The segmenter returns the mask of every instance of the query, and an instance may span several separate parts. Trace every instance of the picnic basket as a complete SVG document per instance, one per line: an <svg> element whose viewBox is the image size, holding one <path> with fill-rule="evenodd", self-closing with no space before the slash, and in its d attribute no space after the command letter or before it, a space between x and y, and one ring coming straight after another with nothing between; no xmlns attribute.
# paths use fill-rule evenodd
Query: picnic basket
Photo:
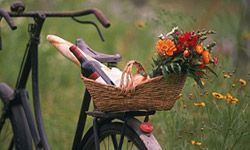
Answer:
<svg viewBox="0 0 250 150"><path fill-rule="evenodd" d="M156 110L160 111L165 110L170 110L174 105L177 99L179 98L186 79L186 74L173 74L169 76L169 79L164 79L163 76L153 77L155 78L149 78L145 81L135 86L133 82L132 67L136 66L138 74L142 74L146 75L145 71L141 64L134 60L128 62L124 69L121 79L121 83L120 87L118 87L111 85L102 84L90 79L86 78L82 76L82 78L93 100L94 106L96 110L105 112L122 111L150 110Z"/></svg>

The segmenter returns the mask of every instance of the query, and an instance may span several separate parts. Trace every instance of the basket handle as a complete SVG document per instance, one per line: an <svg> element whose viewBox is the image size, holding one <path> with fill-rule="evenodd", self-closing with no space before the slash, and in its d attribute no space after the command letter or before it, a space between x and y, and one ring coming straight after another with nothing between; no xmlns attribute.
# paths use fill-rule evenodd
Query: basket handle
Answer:
<svg viewBox="0 0 250 150"><path fill-rule="evenodd" d="M142 65L138 62L134 60L132 60L128 62L125 67L122 74L121 78L120 87L122 90L123 91L127 91L131 89L134 89L135 88L134 83L134 77L132 73L133 66L135 66L137 69L136 74L139 74L145 77L147 77L147 72L146 74L145 70Z"/></svg>

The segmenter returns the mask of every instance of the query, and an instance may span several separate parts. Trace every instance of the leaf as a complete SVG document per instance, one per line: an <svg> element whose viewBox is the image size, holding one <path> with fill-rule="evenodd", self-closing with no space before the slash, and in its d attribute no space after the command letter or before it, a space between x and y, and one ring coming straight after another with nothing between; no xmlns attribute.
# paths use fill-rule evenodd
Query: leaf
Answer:
<svg viewBox="0 0 250 150"><path fill-rule="evenodd" d="M168 66L164 66L164 67L168 73L170 73L170 69L169 71Z"/></svg>
<svg viewBox="0 0 250 150"><path fill-rule="evenodd" d="M215 71L210 68L211 67L205 66L205 69L209 70L209 71L215 75L217 77L219 76L215 73L217 72L213 72Z"/></svg>
<svg viewBox="0 0 250 150"><path fill-rule="evenodd" d="M216 42L212 42L212 43L206 46L207 49L211 51L211 50L215 45L216 47Z"/></svg>
<svg viewBox="0 0 250 150"><path fill-rule="evenodd" d="M163 66L162 69L162 73L165 79L168 78L169 73L168 70L167 66Z"/></svg>
<svg viewBox="0 0 250 150"><path fill-rule="evenodd" d="M169 57L167 58L163 60L162 59L162 64L166 65L167 64L173 61L171 60L174 58Z"/></svg>
<svg viewBox="0 0 250 150"><path fill-rule="evenodd" d="M180 64L178 63L174 64L176 65L178 69L178 73L181 73L182 70Z"/></svg>
<svg viewBox="0 0 250 150"><path fill-rule="evenodd" d="M153 64L157 66L159 62L160 61L156 58L157 59L153 58L152 57L153 63Z"/></svg>
<svg viewBox="0 0 250 150"><path fill-rule="evenodd" d="M194 79L199 86L200 87L203 89L204 87L202 83L200 78L193 72L189 72L188 75L189 76Z"/></svg>
<svg viewBox="0 0 250 150"><path fill-rule="evenodd" d="M152 57L153 64L156 65L158 64L158 60L153 58Z"/></svg>
<svg viewBox="0 0 250 150"><path fill-rule="evenodd" d="M175 63L171 63L170 66L173 72L176 73L178 72L175 71L174 64Z"/></svg>

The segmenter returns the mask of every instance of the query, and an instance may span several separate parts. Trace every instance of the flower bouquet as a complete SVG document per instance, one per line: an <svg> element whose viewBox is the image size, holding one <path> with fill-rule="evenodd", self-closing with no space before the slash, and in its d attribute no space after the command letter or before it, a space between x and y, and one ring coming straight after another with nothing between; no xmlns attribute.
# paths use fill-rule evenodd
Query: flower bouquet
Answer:
<svg viewBox="0 0 250 150"><path fill-rule="evenodd" d="M216 32L212 31L183 32L176 27L170 32L165 35L161 34L158 41L157 41L155 46L157 51L157 57L153 59L153 65L152 63L153 68L150 74L151 77L155 77L158 76L163 75L166 80L170 75L181 74L185 74L193 78L197 83L201 87L203 87L201 79L207 76L206 71L207 70L211 72L216 75L216 73L207 65L212 64L218 64L218 57L212 57L211 52L212 52L212 48L216 45L215 42L210 43L206 46L203 44L209 34L213 34Z"/></svg>

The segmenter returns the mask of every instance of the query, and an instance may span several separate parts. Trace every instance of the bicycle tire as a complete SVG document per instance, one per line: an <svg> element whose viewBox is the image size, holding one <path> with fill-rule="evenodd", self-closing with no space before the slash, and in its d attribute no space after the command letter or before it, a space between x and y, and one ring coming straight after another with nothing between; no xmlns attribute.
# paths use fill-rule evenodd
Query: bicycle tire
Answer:
<svg viewBox="0 0 250 150"><path fill-rule="evenodd" d="M5 139L1 141L0 142L0 149L9 149L9 145L11 145L12 139L14 136L13 146L14 146L16 150L32 150L32 140L27 121L25 117L24 111L20 104L14 104L13 106L12 104L8 112L8 117L5 119L7 119L3 125L2 131L0 135L0 139ZM0 87L0 107L5 106L10 99L8 99L12 94L13 96L13 90L6 84L1 82ZM3 110L2 108L0 111L0 116L2 116ZM7 135L4 133L9 133ZM11 136L9 137L4 137L6 136ZM5 130L3 133L4 128ZM7 128L8 131L6 131ZM9 142L7 141L10 140Z"/></svg>
<svg viewBox="0 0 250 150"><path fill-rule="evenodd" d="M122 123L118 122L114 122L112 123L106 124L100 127L99 132L99 138L100 146L100 150L112 149L113 148L114 150L118 149L113 147L117 147L113 145L119 145L119 137L117 140L118 143L117 144L111 143L112 144L110 147L109 142L107 145L105 144L102 145L103 142L105 142L105 140L111 141L112 143L112 136L110 140L106 139L113 135L116 135L116 137L122 133L123 125ZM135 132L129 127L128 126L125 130L123 145L122 149L130 147L131 149L132 150L147 150L143 142ZM91 128L86 134L81 143L81 150L95 150L95 144L94 139L93 128ZM103 146L108 146L108 148L103 148ZM131 143L129 143L125 144L126 141ZM132 146L134 145L135 147Z"/></svg>

